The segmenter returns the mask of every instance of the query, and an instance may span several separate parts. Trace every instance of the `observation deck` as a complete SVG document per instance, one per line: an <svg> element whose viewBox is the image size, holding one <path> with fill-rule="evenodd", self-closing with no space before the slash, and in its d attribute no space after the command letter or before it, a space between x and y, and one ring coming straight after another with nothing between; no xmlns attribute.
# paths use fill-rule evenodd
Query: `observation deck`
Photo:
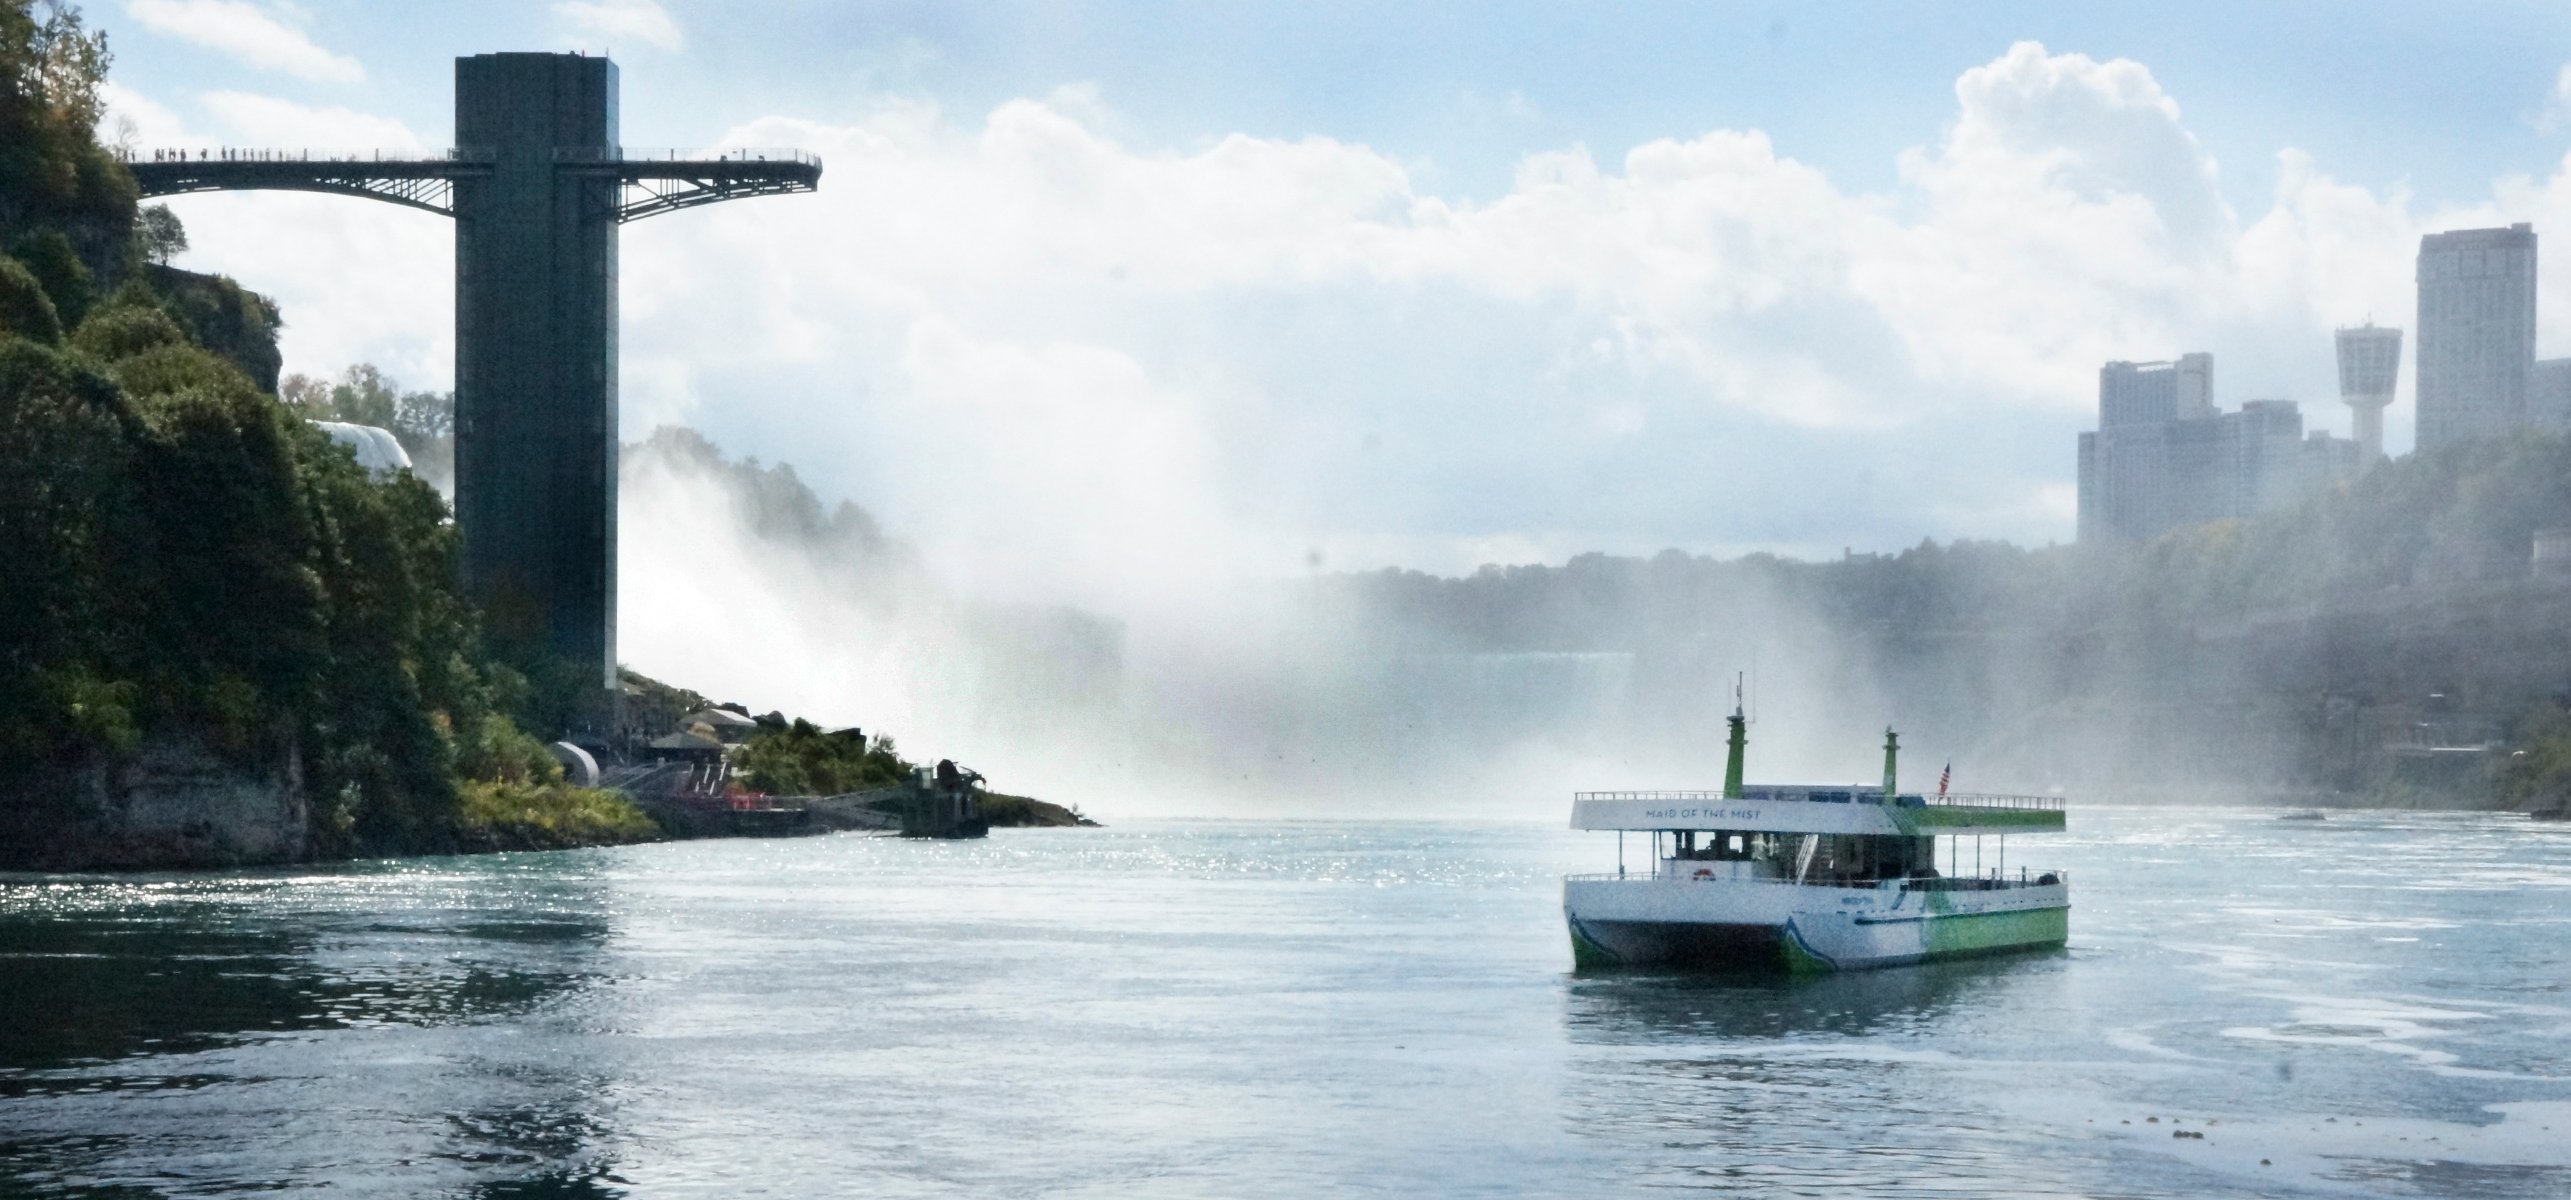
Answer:
<svg viewBox="0 0 2571 1200"><path fill-rule="evenodd" d="M1776 832L1882 836L1964 833L2051 832L2065 829L2065 805L2060 797L1998 794L1886 795L1880 788L1846 785L1749 786L1740 797L1727 797L1718 791L1611 791L1575 793L1571 827L1580 830Z"/></svg>
<svg viewBox="0 0 2571 1200"><path fill-rule="evenodd" d="M431 155L408 151L210 147L127 150L118 155L135 177L142 197L231 190L298 190L372 198L453 217L456 181L492 178L501 156L491 148L451 148ZM549 160L558 175L621 184L607 210L590 215L622 224L657 214L730 199L817 191L823 164L819 156L791 148L650 149L563 147L550 150Z"/></svg>

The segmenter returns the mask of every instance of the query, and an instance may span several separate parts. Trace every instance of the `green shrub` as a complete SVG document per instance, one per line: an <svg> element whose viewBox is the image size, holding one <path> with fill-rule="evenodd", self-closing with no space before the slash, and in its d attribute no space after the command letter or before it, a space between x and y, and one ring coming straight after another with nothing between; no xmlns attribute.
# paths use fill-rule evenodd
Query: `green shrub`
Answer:
<svg viewBox="0 0 2571 1200"><path fill-rule="evenodd" d="M105 307L95 310L72 333L69 345L103 363L114 364L152 350L186 345L187 335L167 315L156 307L130 305Z"/></svg>
<svg viewBox="0 0 2571 1200"><path fill-rule="evenodd" d="M475 782L464 787L460 820L466 838L505 848L542 849L629 843L659 839L663 831L650 817L616 792L554 784Z"/></svg>
<svg viewBox="0 0 2571 1200"><path fill-rule="evenodd" d="M24 264L13 258L0 257L0 334L13 335L46 345L56 344L61 338L62 327L58 312L38 278Z"/></svg>
<svg viewBox="0 0 2571 1200"><path fill-rule="evenodd" d="M13 255L39 283L50 300L62 325L76 325L87 315L94 297L90 272L73 247L69 238L60 229L40 228L21 236L11 248Z"/></svg>

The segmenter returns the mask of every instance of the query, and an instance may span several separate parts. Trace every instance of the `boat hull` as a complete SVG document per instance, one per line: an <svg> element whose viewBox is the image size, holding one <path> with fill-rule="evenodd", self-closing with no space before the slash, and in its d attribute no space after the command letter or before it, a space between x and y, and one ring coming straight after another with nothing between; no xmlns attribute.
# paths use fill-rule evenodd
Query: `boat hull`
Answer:
<svg viewBox="0 0 2571 1200"><path fill-rule="evenodd" d="M1817 972L1892 966L1929 961L2061 947L2068 940L2069 908L2067 884L2014 885L1983 890L1915 888L1902 884L1855 887L1707 883L1681 879L1568 880L1564 908L1578 968L1654 965Z"/></svg>

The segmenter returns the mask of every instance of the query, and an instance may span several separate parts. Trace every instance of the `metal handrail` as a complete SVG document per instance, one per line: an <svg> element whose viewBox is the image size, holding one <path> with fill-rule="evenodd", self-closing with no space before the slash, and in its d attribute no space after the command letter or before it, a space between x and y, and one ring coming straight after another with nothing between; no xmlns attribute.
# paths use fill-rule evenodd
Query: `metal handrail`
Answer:
<svg viewBox="0 0 2571 1200"><path fill-rule="evenodd" d="M1655 882L1831 888L1849 890L1876 891L1882 882L1901 882L1914 891L1953 890L2005 890L2020 887L2069 885L2070 872L2057 868L2021 868L2019 872L2007 875L1998 870L1964 875L1945 875L1868 883L1845 883L1814 879L1800 882L1784 877L1748 878L1717 876L1698 878L1685 875L1664 875L1653 871L1572 873L1564 876L1565 881ZM1996 884L1993 888L1983 889L1960 886L1979 883ZM2038 881L2049 874L2055 883L2043 884Z"/></svg>
<svg viewBox="0 0 2571 1200"><path fill-rule="evenodd" d="M819 167L823 165L820 156L803 150L786 147L642 148L611 147L562 147L552 150L553 161L578 163L657 162L764 162L802 164Z"/></svg>
<svg viewBox="0 0 2571 1200"><path fill-rule="evenodd" d="M1645 790L1574 792L1575 801L1699 802L1733 800L1764 802L1808 801L1811 792L1847 792L1855 802L1881 802L1885 797L1880 788L1851 786L1844 788L1819 787L1791 789L1801 795L1777 796L1777 789L1751 788L1743 797L1728 797L1720 790ZM1936 795L1900 793L1902 799L1917 799L1929 806L2007 809L2038 811L2064 811L2066 801L2060 797L2013 794L1955 793Z"/></svg>
<svg viewBox="0 0 2571 1200"><path fill-rule="evenodd" d="M185 147L115 147L109 152L119 161L128 165L242 163L403 163L428 161L491 162L497 154L488 147L447 148L433 151L389 150L374 148L292 148L217 146L193 146Z"/></svg>
<svg viewBox="0 0 2571 1200"><path fill-rule="evenodd" d="M2019 794L1973 793L1953 793L1942 796L1922 796L1929 806L1992 808L2041 811L2063 811L2066 803L2063 797Z"/></svg>

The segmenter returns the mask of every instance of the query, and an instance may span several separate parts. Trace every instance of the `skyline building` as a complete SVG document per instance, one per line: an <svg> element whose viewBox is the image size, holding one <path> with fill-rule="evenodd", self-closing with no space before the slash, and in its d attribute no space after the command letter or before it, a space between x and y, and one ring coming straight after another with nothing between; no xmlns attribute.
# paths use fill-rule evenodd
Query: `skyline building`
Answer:
<svg viewBox="0 0 2571 1200"><path fill-rule="evenodd" d="M2529 384L2534 362L2538 235L2524 222L2501 228L2459 230L2423 235L2417 262L2417 447L2425 451L2476 438L2505 436L2529 425Z"/></svg>
<svg viewBox="0 0 2571 1200"><path fill-rule="evenodd" d="M2528 422L2533 428L2556 434L2571 433L2571 357L2535 360L2530 377L2528 404Z"/></svg>
<svg viewBox="0 0 2571 1200"><path fill-rule="evenodd" d="M2101 427L2154 423L2213 415L2213 361L2210 353L2194 352L2169 361L2139 363L2123 361L2108 362L2100 371L2099 416Z"/></svg>
<svg viewBox="0 0 2571 1200"><path fill-rule="evenodd" d="M2354 440L2361 464L2369 466L2383 459L2382 424L2384 410L2393 403L2399 372L2402 330L2376 327L2370 321L2361 327L2337 329L2335 337L2338 376L2342 399L2351 408Z"/></svg>
<svg viewBox="0 0 2571 1200"><path fill-rule="evenodd" d="M2361 461L2357 443L2316 430L2307 435L2299 405L2288 399L2247 400L2237 412L2219 412L2212 400L2213 357L2200 351L2161 363L2110 362L2100 371L2099 428L2078 437L2078 537L2082 542L2146 540L2182 526L2249 515L2290 505L2319 486L2353 473Z"/></svg>

